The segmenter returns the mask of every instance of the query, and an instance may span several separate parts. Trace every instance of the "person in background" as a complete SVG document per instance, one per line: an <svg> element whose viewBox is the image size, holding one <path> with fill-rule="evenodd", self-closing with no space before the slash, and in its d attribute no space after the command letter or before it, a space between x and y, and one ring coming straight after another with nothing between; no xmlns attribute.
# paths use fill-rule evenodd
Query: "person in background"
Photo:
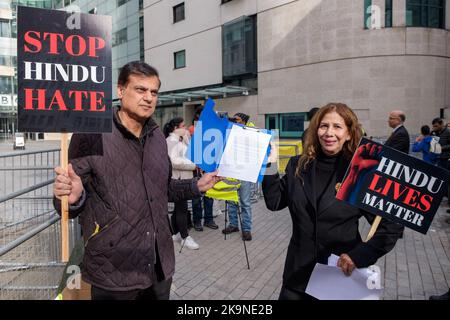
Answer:
<svg viewBox="0 0 450 320"><path fill-rule="evenodd" d="M421 135L416 138L416 140L413 145L412 150L414 152L422 152L423 158L424 161L434 165L438 164L437 163L438 158L437 154L430 152L430 148L432 139L434 139L431 135L431 131L429 125L425 125L421 127Z"/></svg>
<svg viewBox="0 0 450 320"><path fill-rule="evenodd" d="M449 169L450 147L450 129L448 129L448 125L449 124L445 125L443 119L439 118L436 118L432 120L433 132L434 134L439 137L439 143L441 144L442 152L438 160L438 166L448 170ZM431 300L450 300L450 287L449 291L441 295L433 295L428 298ZM448 201L448 205L450 205L450 186L449 186L447 195ZM446 219L446 223L450 225L450 219ZM447 213L450 213L450 209L447 209Z"/></svg>
<svg viewBox="0 0 450 320"><path fill-rule="evenodd" d="M164 133L166 137L168 150L168 154L172 164L172 178L177 180L182 179L189 179L193 178L193 171L197 166L185 157L190 137L189 131L186 129L183 118L178 117L171 120L164 125ZM173 236L173 240L180 243L189 249L195 250L200 248L199 246L189 234L188 227L188 216L189 214L187 200L182 200L174 203L174 212L171 217L171 221L174 234Z"/></svg>
<svg viewBox="0 0 450 320"><path fill-rule="evenodd" d="M439 138L439 142L442 148L442 152L438 160L438 165L445 169L449 168L448 164L450 156L450 131L444 123L443 119L439 118L436 118L432 120L433 134Z"/></svg>
<svg viewBox="0 0 450 320"><path fill-rule="evenodd" d="M360 141L361 133L356 115L347 105L339 103L331 103L321 108L311 121L305 143L303 155L290 158L285 175L281 178L279 173L264 176L262 185L265 202L268 209L272 211L278 211L288 207L292 220L292 234L288 248L283 275L283 282L279 298L281 300L294 300L313 299L305 291L314 267L318 263L327 264L328 257L332 254L340 256L337 265L345 275L349 276L355 268L362 268L370 266L394 247L404 228L383 218L373 237L367 242L363 242L358 228L360 218L364 216L371 224L376 216L336 199L337 187L341 182ZM268 162L276 166L277 149L273 143ZM370 143L365 148L376 149ZM354 167L355 173L362 168Z"/></svg>
<svg viewBox="0 0 450 320"><path fill-rule="evenodd" d="M192 199L192 205L193 217L194 229L197 231L203 231L203 226L214 230L218 229L218 225L214 222L213 211L214 199L211 198L204 195L201 197ZM194 177L201 177L204 173L198 166L194 172ZM202 218L204 222L202 226Z"/></svg>
<svg viewBox="0 0 450 320"><path fill-rule="evenodd" d="M436 118L432 120L433 134L439 137L439 142L441 146L442 150L438 160L438 166L444 169L449 170L450 150L450 130L446 126L442 118ZM447 199L447 204L450 205L450 184L448 188ZM447 213L450 213L450 209L447 209Z"/></svg>
<svg viewBox="0 0 450 320"><path fill-rule="evenodd" d="M403 111L395 110L390 113L388 121L389 126L393 129L393 132L385 143L385 147L386 146L393 148L404 153L409 154L410 145L410 141L409 134L407 130L404 125L405 120L406 122L406 117Z"/></svg>
<svg viewBox="0 0 450 320"><path fill-rule="evenodd" d="M196 231L203 231L203 226L213 229L218 229L218 225L214 222L213 211L214 199L208 197L204 195L200 197L192 199L193 224ZM195 127L200 117L203 107L200 107L196 109L192 123L192 124L189 128L189 132L191 136L194 134ZM204 172L197 166L193 173L194 177L201 177ZM204 219L204 223L202 226L202 219Z"/></svg>
<svg viewBox="0 0 450 320"><path fill-rule="evenodd" d="M196 109L195 112L192 122L191 127L190 125L188 129L191 136L194 134L195 126L199 119L202 111L203 111L203 107L200 107Z"/></svg>
<svg viewBox="0 0 450 320"><path fill-rule="evenodd" d="M252 230L252 219L251 196L253 186L253 182L244 181L240 181L240 187L238 192L239 196L239 202L242 212L242 239L245 241L251 241L252 239L251 228ZM222 233L227 234L235 232L239 232L238 209L238 205L235 203L230 201L228 204L228 213L230 222L228 226L222 230ZM249 120L249 115L242 113L236 113L232 119L235 122L247 126L252 127L256 126L251 122Z"/></svg>

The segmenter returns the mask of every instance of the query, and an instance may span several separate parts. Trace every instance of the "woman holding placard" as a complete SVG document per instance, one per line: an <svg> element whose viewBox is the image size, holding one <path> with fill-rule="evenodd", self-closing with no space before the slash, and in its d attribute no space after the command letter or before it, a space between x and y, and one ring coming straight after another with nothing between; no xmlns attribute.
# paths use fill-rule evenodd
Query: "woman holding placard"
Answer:
<svg viewBox="0 0 450 320"><path fill-rule="evenodd" d="M335 197L347 169L360 141L361 132L356 115L347 105L339 103L331 103L321 108L311 120L302 155L291 158L286 168L286 174L281 178L278 174L265 176L262 184L265 201L269 210L276 211L289 207L293 225L293 232L288 249L283 276L283 284L279 299L297 300L312 298L304 292L316 262L326 264L328 258L332 253L340 257L337 264L347 276L356 268L367 267L373 264L382 256L391 250L402 233L404 227L383 219L373 237L367 242L362 241L358 228L358 221L363 215L371 224L376 216L338 200ZM273 144L269 160L270 164L277 161L277 150Z"/></svg>

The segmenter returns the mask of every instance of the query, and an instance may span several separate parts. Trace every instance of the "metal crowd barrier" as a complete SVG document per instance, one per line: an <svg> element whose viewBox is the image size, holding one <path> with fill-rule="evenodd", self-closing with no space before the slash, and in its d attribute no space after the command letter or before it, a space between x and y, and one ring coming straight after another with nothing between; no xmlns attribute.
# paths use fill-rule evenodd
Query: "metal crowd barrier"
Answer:
<svg viewBox="0 0 450 320"><path fill-rule="evenodd" d="M54 299L62 274L65 264L60 262L61 258L59 217L53 208L52 199L52 187L54 176L53 168L59 165L60 149L50 149L32 152L17 152L0 155L0 299L34 299ZM79 230L77 221L70 221L71 244L75 243Z"/></svg>

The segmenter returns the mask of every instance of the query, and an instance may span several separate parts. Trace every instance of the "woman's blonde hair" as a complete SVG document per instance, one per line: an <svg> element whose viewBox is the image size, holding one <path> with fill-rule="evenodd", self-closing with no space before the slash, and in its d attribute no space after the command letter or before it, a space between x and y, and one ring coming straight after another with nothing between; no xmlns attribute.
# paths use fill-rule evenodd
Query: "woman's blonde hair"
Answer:
<svg viewBox="0 0 450 320"><path fill-rule="evenodd" d="M331 112L335 111L343 118L349 132L350 140L345 142L342 150L343 152L343 156L349 159L352 157L359 143L362 136L361 128L356 115L348 106L342 103L330 103L320 108L311 120L305 140L304 138L303 152L298 162L298 163L295 175L300 178L301 171L305 169L316 157L321 147L317 133L320 124L325 115Z"/></svg>

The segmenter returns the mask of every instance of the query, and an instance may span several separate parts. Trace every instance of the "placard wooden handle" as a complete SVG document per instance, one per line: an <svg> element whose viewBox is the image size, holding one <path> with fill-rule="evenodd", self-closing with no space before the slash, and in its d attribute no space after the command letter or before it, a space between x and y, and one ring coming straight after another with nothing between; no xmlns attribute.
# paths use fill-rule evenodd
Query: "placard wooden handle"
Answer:
<svg viewBox="0 0 450 320"><path fill-rule="evenodd" d="M68 212L68 196L63 196L61 202L61 244L62 262L68 262L69 258L69 235ZM68 133L61 133L61 166L66 172L68 169Z"/></svg>
<svg viewBox="0 0 450 320"><path fill-rule="evenodd" d="M376 216L376 217L373 223L365 241L366 242L368 242L373 236L377 229L382 218L380 217L382 216Z"/></svg>

